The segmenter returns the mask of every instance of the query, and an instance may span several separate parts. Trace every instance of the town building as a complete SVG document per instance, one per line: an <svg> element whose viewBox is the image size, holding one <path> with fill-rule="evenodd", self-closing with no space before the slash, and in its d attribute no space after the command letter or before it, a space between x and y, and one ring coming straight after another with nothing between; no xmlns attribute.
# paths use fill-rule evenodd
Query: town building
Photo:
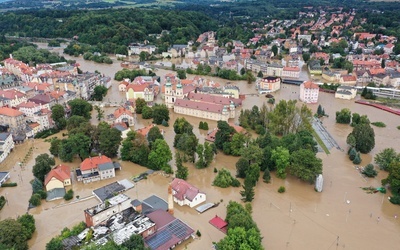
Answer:
<svg viewBox="0 0 400 250"><path fill-rule="evenodd" d="M15 109L10 108L6 107L0 107L0 124L3 125L8 125L11 133L19 133L24 131L26 127L25 116L24 118L24 113Z"/></svg>
<svg viewBox="0 0 400 250"><path fill-rule="evenodd" d="M261 79L256 82L256 87L258 90L260 94L268 93L270 92L274 92L278 91L281 87L281 77L269 76Z"/></svg>
<svg viewBox="0 0 400 250"><path fill-rule="evenodd" d="M156 50L157 49L155 45L136 44L135 44L130 44L128 48L128 56L137 55L138 55L142 52L148 53L149 55L153 54Z"/></svg>
<svg viewBox="0 0 400 250"><path fill-rule="evenodd" d="M120 131L121 133L121 138L123 139L127 138L127 134L132 130L125 124L127 123L121 122L119 123L115 123L111 125L111 127L116 129Z"/></svg>
<svg viewBox="0 0 400 250"><path fill-rule="evenodd" d="M282 76L284 78L299 78L300 76L300 71L301 71L299 67L283 67Z"/></svg>
<svg viewBox="0 0 400 250"><path fill-rule="evenodd" d="M14 143L13 138L11 133L0 133L0 163L4 161L13 149L14 147Z"/></svg>
<svg viewBox="0 0 400 250"><path fill-rule="evenodd" d="M310 81L306 81L300 85L300 99L302 102L309 103L317 103L318 101L319 90L319 86L316 84Z"/></svg>
<svg viewBox="0 0 400 250"><path fill-rule="evenodd" d="M190 184L184 180L178 178L174 178L170 185L171 185L173 197L174 202L178 203L181 206L187 205L192 208L206 201L206 194L202 192L197 188Z"/></svg>
<svg viewBox="0 0 400 250"><path fill-rule="evenodd" d="M69 167L65 165L60 164L54 168L46 175L44 183L47 192L47 196L46 200L48 201L63 198L66 192L65 193L65 188L66 186L70 186L72 184L71 179L71 172Z"/></svg>
<svg viewBox="0 0 400 250"><path fill-rule="evenodd" d="M86 158L80 165L80 168L76 169L77 181L83 181L83 183L88 183L101 180L115 177L115 167L112 161L109 157L102 155L98 155L100 156Z"/></svg>
<svg viewBox="0 0 400 250"><path fill-rule="evenodd" d="M318 75L322 75L322 66L321 66L319 61L317 60L313 60L308 63L308 67L310 74Z"/></svg>
<svg viewBox="0 0 400 250"><path fill-rule="evenodd" d="M135 118L131 111L127 109L124 107L120 107L114 111L113 115L114 123L127 123L128 126L134 126L135 122Z"/></svg>
<svg viewBox="0 0 400 250"><path fill-rule="evenodd" d="M126 99L129 100L135 100L139 98L140 98L144 99L147 103L149 102L153 102L154 100L155 94L153 88L148 84L140 84L132 83L126 86Z"/></svg>
<svg viewBox="0 0 400 250"><path fill-rule="evenodd" d="M110 218L113 214L119 213L131 207L131 199L124 194L120 194L109 199L104 202L90 208L84 210L85 220L87 227L93 227L98 225L104 222Z"/></svg>
<svg viewBox="0 0 400 250"><path fill-rule="evenodd" d="M357 94L357 89L353 87L349 86L340 86L337 89L336 93L335 91L335 98L341 99L350 100L355 98Z"/></svg>
<svg viewBox="0 0 400 250"><path fill-rule="evenodd" d="M11 108L18 106L20 103L28 101L27 100L27 98L24 93L21 92L14 89L10 89L2 90L0 88L0 97L2 100L4 106L7 106Z"/></svg>
<svg viewBox="0 0 400 250"><path fill-rule="evenodd" d="M213 120L218 121L220 120L227 121L231 118L235 118L235 106L233 103L227 107L226 105L195 101L183 99L177 99L173 107L175 113L192 116L200 118Z"/></svg>

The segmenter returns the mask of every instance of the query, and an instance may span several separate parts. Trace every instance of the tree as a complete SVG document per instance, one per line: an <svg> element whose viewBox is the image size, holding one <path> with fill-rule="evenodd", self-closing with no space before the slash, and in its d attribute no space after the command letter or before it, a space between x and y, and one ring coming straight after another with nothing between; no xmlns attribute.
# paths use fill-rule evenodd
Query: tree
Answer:
<svg viewBox="0 0 400 250"><path fill-rule="evenodd" d="M377 172L374 168L374 165L372 164L367 164L369 165L365 166L362 172L362 174L366 175L366 176L371 178L376 177L378 173Z"/></svg>
<svg viewBox="0 0 400 250"><path fill-rule="evenodd" d="M149 143L151 149L153 143L158 139L164 139L163 135L162 135L160 130L158 126L153 126L149 131L147 135L147 140Z"/></svg>
<svg viewBox="0 0 400 250"><path fill-rule="evenodd" d="M0 244L1 244L7 247L7 249L22 250L27 250L28 248L26 234L24 234L24 228L22 224L17 221L13 219L5 219L1 221L0 222Z"/></svg>
<svg viewBox="0 0 400 250"><path fill-rule="evenodd" d="M121 143L122 140L121 135L121 131L115 128L111 128L110 125L109 125L104 122L103 122L98 125L99 130L98 145L98 151L106 156L111 158L117 156L119 147Z"/></svg>
<svg viewBox="0 0 400 250"><path fill-rule="evenodd" d="M186 79L187 78L186 73L186 71L181 69L178 69L177 71L177 75L179 79Z"/></svg>
<svg viewBox="0 0 400 250"><path fill-rule="evenodd" d="M147 107L147 105L146 101L142 98L137 98L135 101L135 110L137 114L142 114L143 109L146 105Z"/></svg>
<svg viewBox="0 0 400 250"><path fill-rule="evenodd" d="M153 109L150 107L146 105L146 107L145 105L142 109L142 118L145 119L149 119L153 118Z"/></svg>
<svg viewBox="0 0 400 250"><path fill-rule="evenodd" d="M251 164L246 172L246 180L250 181L250 184L251 182L254 187L258 181L258 180L260 176L260 168L258 164L256 163L252 163L254 164Z"/></svg>
<svg viewBox="0 0 400 250"><path fill-rule="evenodd" d="M337 111L336 114L336 122L338 123L345 124L349 124L351 120L351 111L349 109L345 108L340 111Z"/></svg>
<svg viewBox="0 0 400 250"><path fill-rule="evenodd" d="M236 177L241 178L245 178L246 176L247 171L250 165L249 161L243 157L239 158L239 159L236 164Z"/></svg>
<svg viewBox="0 0 400 250"><path fill-rule="evenodd" d="M268 168L264 170L263 179L265 183L270 183L271 177L269 169Z"/></svg>
<svg viewBox="0 0 400 250"><path fill-rule="evenodd" d="M123 242L121 246L127 249L132 250L145 250L147 249L145 246L143 238L140 234L133 234L127 241Z"/></svg>
<svg viewBox="0 0 400 250"><path fill-rule="evenodd" d="M352 161L356 158L357 154L357 152L355 148L353 146L349 151L349 159Z"/></svg>
<svg viewBox="0 0 400 250"><path fill-rule="evenodd" d="M63 244L62 243L61 239L60 239L57 237L53 238L46 244L46 250L63 250L64 248Z"/></svg>
<svg viewBox="0 0 400 250"><path fill-rule="evenodd" d="M288 167L289 173L297 177L302 180L307 182L314 183L316 177L320 174L322 174L322 160L316 157L315 153L313 151L305 149L301 149L294 152L290 155L290 164Z"/></svg>
<svg viewBox="0 0 400 250"><path fill-rule="evenodd" d="M87 136L82 133L76 133L78 134L74 134L70 135L68 139L70 146L73 145L72 151L71 154L76 155L77 153L82 161L87 158L89 157L90 153L91 139ZM61 147L64 147L66 144L61 143Z"/></svg>
<svg viewBox="0 0 400 250"><path fill-rule="evenodd" d="M155 104L152 109L153 109L153 123L160 125L164 120L167 122L168 122L170 118L169 115L169 111L166 105L164 104Z"/></svg>
<svg viewBox="0 0 400 250"><path fill-rule="evenodd" d="M347 138L346 141L346 143L352 147L355 147L356 145L356 140L353 134L350 133Z"/></svg>
<svg viewBox="0 0 400 250"><path fill-rule="evenodd" d="M262 250L264 249L261 243L262 238L259 232L254 228L247 230L242 227L236 227L228 230L227 236L217 243L216 248L220 250L245 250L243 249L250 250Z"/></svg>
<svg viewBox="0 0 400 250"><path fill-rule="evenodd" d="M55 104L51 109L52 112L51 117L55 123L56 127L61 130L65 128L66 124L65 114L65 110L63 106L59 104Z"/></svg>
<svg viewBox="0 0 400 250"><path fill-rule="evenodd" d="M355 137L356 141L355 149L360 152L366 154L364 153L368 153L374 148L375 144L375 136L373 128L368 124L359 124L354 127L352 132L350 133Z"/></svg>
<svg viewBox="0 0 400 250"><path fill-rule="evenodd" d="M51 168L55 165L55 160L47 154L39 154L35 159L35 164L32 169L33 175L41 181L44 182L45 175L49 172L50 172Z"/></svg>
<svg viewBox="0 0 400 250"><path fill-rule="evenodd" d="M310 54L308 53L303 53L302 57L304 62L307 63L310 59Z"/></svg>
<svg viewBox="0 0 400 250"><path fill-rule="evenodd" d="M234 156L240 156L243 148L245 147L246 139L246 135L242 133L235 133L232 137L232 139L230 145L230 154Z"/></svg>
<svg viewBox="0 0 400 250"><path fill-rule="evenodd" d="M41 205L41 198L40 194L33 194L29 200L29 203L33 206L35 207Z"/></svg>
<svg viewBox="0 0 400 250"><path fill-rule="evenodd" d="M382 171L383 170L388 171L390 164L395 161L400 161L400 154L397 154L395 150L392 148L388 148L384 149L377 154L376 155L374 159L376 163Z"/></svg>
<svg viewBox="0 0 400 250"><path fill-rule="evenodd" d="M68 104L71 109L71 116L78 115L76 116L81 116L89 120L91 117L92 105L86 101L81 99L74 99L68 102Z"/></svg>
<svg viewBox="0 0 400 250"><path fill-rule="evenodd" d="M174 128L174 132L177 134L185 134L183 133L193 134L193 126L183 117L179 118L179 116L175 121L173 126Z"/></svg>
<svg viewBox="0 0 400 250"><path fill-rule="evenodd" d="M360 164L362 160L360 154L361 153L357 153L353 161L353 164L357 164L356 165Z"/></svg>
<svg viewBox="0 0 400 250"><path fill-rule="evenodd" d="M175 137L178 139L174 140L174 145L175 145L177 149L181 150L185 155L184 161L188 160L194 163L195 161L195 157L196 149L198 144L198 140L196 136L193 134L189 134L186 133L182 134L177 134Z"/></svg>
<svg viewBox="0 0 400 250"><path fill-rule="evenodd" d="M254 186L250 178L246 178L244 182L243 189L240 193L244 202L251 202L254 198L255 193L254 190Z"/></svg>
<svg viewBox="0 0 400 250"><path fill-rule="evenodd" d="M262 78L263 78L264 75L263 75L262 71L259 71L257 75L257 77Z"/></svg>
<svg viewBox="0 0 400 250"><path fill-rule="evenodd" d="M63 139L60 144L59 149L59 158L64 162L72 162L74 157L76 153L75 148L75 146L72 141L73 140Z"/></svg>
<svg viewBox="0 0 400 250"><path fill-rule="evenodd" d="M168 163L168 162L172 160L172 154L170 149L168 145L165 140L161 139L156 139L153 144L151 151L149 154L148 159L149 167L154 170L162 170L168 173L172 172L171 171L171 168Z"/></svg>
<svg viewBox="0 0 400 250"><path fill-rule="evenodd" d="M24 232L26 239L31 239L33 234L36 229L35 224L35 220L33 216L29 214L25 214L23 215L18 217L17 220L23 227L24 228Z"/></svg>
<svg viewBox="0 0 400 250"><path fill-rule="evenodd" d="M186 180L188 176L189 172L187 167L183 165L181 155L179 153L175 153L175 158L177 169L175 177L181 179Z"/></svg>
<svg viewBox="0 0 400 250"><path fill-rule="evenodd" d="M104 119L104 111L98 106L96 106L94 107L97 112L97 116L96 117L99 122L103 117Z"/></svg>
<svg viewBox="0 0 400 250"><path fill-rule="evenodd" d="M58 156L59 155L59 151L61 142L61 140L55 137L53 139L52 137L50 144L51 142L51 145L49 149L50 153L54 156Z"/></svg>
<svg viewBox="0 0 400 250"><path fill-rule="evenodd" d="M94 88L94 91L92 95L92 99L96 101L102 101L103 99L106 95L108 90L105 86L99 85Z"/></svg>
<svg viewBox="0 0 400 250"><path fill-rule="evenodd" d="M389 185L392 192L393 196L399 196L400 194L400 161L394 161L389 165L388 170L389 174L388 174L387 178L382 180L382 185L390 184Z"/></svg>
<svg viewBox="0 0 400 250"><path fill-rule="evenodd" d="M271 49L271 50L274 55L274 57L277 57L278 53L278 49L277 45L274 44Z"/></svg>
<svg viewBox="0 0 400 250"><path fill-rule="evenodd" d="M273 150L272 149L272 153L271 158L275 163L277 170L277 177L283 179L287 178L286 177L286 167L289 165L290 161L290 157L289 150L280 146Z"/></svg>
<svg viewBox="0 0 400 250"><path fill-rule="evenodd" d="M212 185L215 186L223 188L226 188L230 186L234 186L237 185L238 181L234 178L228 170L224 168L223 168L219 170L217 175L214 179ZM239 184L240 186L240 183Z"/></svg>
<svg viewBox="0 0 400 250"><path fill-rule="evenodd" d="M234 128L229 125L226 121L219 121L218 120L217 125L218 130L215 137L215 142L214 142L217 148L222 150L225 143L230 141L231 137L235 132Z"/></svg>
<svg viewBox="0 0 400 250"><path fill-rule="evenodd" d="M67 121L66 127L69 132L74 129L77 128L79 128L81 125L86 123L87 121L85 117L77 115L72 115Z"/></svg>
<svg viewBox="0 0 400 250"><path fill-rule="evenodd" d="M150 54L149 53L145 51L141 51L139 55L139 61L142 62L147 60Z"/></svg>
<svg viewBox="0 0 400 250"><path fill-rule="evenodd" d="M261 148L254 142L253 142L248 145L248 146L243 148L241 151L241 156L250 163L250 164L255 163L258 165L260 165L262 161L262 157L263 153Z"/></svg>
<svg viewBox="0 0 400 250"><path fill-rule="evenodd" d="M196 148L196 152L198 156L198 160L196 163L196 167L199 168L204 168L208 167L211 163L213 159L215 152L212 145L207 142L205 142L203 146L203 144L198 144Z"/></svg>

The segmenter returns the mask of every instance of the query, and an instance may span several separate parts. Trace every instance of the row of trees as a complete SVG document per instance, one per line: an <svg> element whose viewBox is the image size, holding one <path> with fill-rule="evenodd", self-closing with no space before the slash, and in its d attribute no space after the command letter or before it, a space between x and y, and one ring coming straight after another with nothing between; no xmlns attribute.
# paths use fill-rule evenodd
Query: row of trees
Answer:
<svg viewBox="0 0 400 250"><path fill-rule="evenodd" d="M32 236L36 229L35 224L35 220L33 216L29 214L25 214L20 216L15 220L10 218L0 221L0 249L28 250L28 246L27 241L32 238Z"/></svg>
<svg viewBox="0 0 400 250"><path fill-rule="evenodd" d="M136 77L141 76L156 76L156 74L155 73L150 71L148 72L144 69L135 69L131 70L127 69L123 69L118 71L117 71L114 76L114 80L121 81L125 79L130 79L132 82Z"/></svg>
<svg viewBox="0 0 400 250"><path fill-rule="evenodd" d="M378 165L380 169L388 172L388 177L382 180L382 185L389 185L392 193L390 200L393 204L397 204L400 205L400 153L398 153L392 148L386 148L377 154L374 159L376 164Z"/></svg>

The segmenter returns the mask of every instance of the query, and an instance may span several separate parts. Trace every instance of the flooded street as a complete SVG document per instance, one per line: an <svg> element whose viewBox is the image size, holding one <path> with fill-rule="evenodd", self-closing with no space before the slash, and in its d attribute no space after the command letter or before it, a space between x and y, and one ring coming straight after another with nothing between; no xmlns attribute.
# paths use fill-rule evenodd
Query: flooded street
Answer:
<svg viewBox="0 0 400 250"><path fill-rule="evenodd" d="M367 194L359 187L380 186L380 182L387 174L381 171L375 179L363 179L345 154L347 149L346 137L353 130L349 125L335 124L335 112L343 108L347 108L362 115L366 114L372 122L381 121L387 124L385 128L374 127L376 143L374 150L369 155L362 155L362 167L373 161L373 156L384 148L391 147L400 152L399 142L400 132L396 127L400 125L400 117L374 108L357 104L353 101L339 100L332 94L320 92L319 102L330 117L323 120L323 124L344 151L333 149L329 155L318 153L323 162L324 185L322 193L314 192L314 186L290 177L282 181L273 175L271 184L264 183L261 178L256 187L253 203L253 217L261 231L265 248L274 250L289 249L303 250L338 249L393 249L400 245L400 218L395 219L395 215L400 216L400 207L390 203L387 198L391 194ZM211 249L212 243L220 240L225 235L207 222L216 215L224 218L226 214L226 206L230 200L240 201L240 188L230 188L226 189L210 186L216 174L212 170L225 167L235 174L235 164L238 158L219 153L210 168L198 170L191 164L184 164L189 167L189 181L207 194L207 202L222 202L219 206L201 214L188 207L180 207L175 204L175 216L181 219L195 230L200 230L202 236L176 248L197 250ZM42 153L48 153L49 143L42 140L34 140L17 146L5 162L1 163L0 171L11 171L11 182L18 182L18 187L0 188L1 195L7 196L9 202L0 212L1 220L10 217L14 218L26 212L29 199L32 191L29 181L33 179L32 168L36 156ZM35 216L37 229L29 244L32 250L44 250L47 242L65 227L70 228L84 219L83 210L98 203L94 197L74 204L56 207L67 202L63 200L48 202L43 201L42 205L28 211ZM145 180L140 181L134 188L125 193L133 199L144 199L154 193L167 201L167 186L173 177L167 177L155 172ZM148 169L129 162L122 162L122 170L116 173L116 178L89 184L73 183L74 196L79 195L81 200L90 196L93 189L124 178L130 178ZM82 71L92 71L97 70L113 78L115 72L121 69L117 61L112 65L106 65L85 61L81 58L71 58L80 63ZM299 87L290 85L284 85L280 91L273 94L278 102L282 99L298 99ZM242 108L250 108L254 105L260 105L268 100L262 95L247 95ZM172 144L175 135L172 124L178 116L171 111L170 127L162 127L165 131L165 138L173 151ZM198 126L201 119L190 117L184 117L194 125L194 131L200 143L204 143L205 131L199 131ZM115 80L106 98L120 102L125 97L119 91ZM256 94L255 86L242 81L236 82L243 94ZM31 146L34 146L33 154L23 168L17 166ZM139 114L135 129L148 125L152 120L143 120ZM72 168L79 167L80 161L76 158L73 163L66 163ZM209 77L205 77L223 85L227 80ZM157 69L156 74L162 78L169 71ZM215 121L207 121L211 130L217 126ZM281 186L286 186L286 192L281 194L276 191ZM308 105L315 112L319 105ZM160 95L157 102L162 102ZM61 132L55 136L62 137ZM239 110L235 120L238 120Z"/></svg>

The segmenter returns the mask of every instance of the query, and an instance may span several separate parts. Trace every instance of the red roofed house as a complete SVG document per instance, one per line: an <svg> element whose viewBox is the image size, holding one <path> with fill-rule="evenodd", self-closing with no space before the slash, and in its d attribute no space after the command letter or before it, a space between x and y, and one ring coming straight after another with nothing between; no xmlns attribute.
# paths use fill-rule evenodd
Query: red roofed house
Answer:
<svg viewBox="0 0 400 250"><path fill-rule="evenodd" d="M178 178L174 178L171 184L173 194L173 198L175 202L179 204L180 206L187 205L191 207L191 208L198 205L203 202L206 201L206 194L202 192L197 188L193 186L184 180Z"/></svg>
<svg viewBox="0 0 400 250"><path fill-rule="evenodd" d="M0 124L3 125L9 125L11 132L23 131L25 129L26 125L24 114L21 111L14 109L6 107L0 107Z"/></svg>
<svg viewBox="0 0 400 250"><path fill-rule="evenodd" d="M357 79L356 75L342 75L340 78L339 83L343 85L350 86L350 85L352 86L356 85Z"/></svg>
<svg viewBox="0 0 400 250"><path fill-rule="evenodd" d="M311 57L315 59L322 59L326 65L329 64L329 60L330 58L329 54L322 52L316 52L314 53L313 53Z"/></svg>
<svg viewBox="0 0 400 250"><path fill-rule="evenodd" d="M316 84L310 81L306 81L300 85L300 99L302 102L309 103L316 103L318 102L319 86Z"/></svg>
<svg viewBox="0 0 400 250"><path fill-rule="evenodd" d="M227 227L228 223L218 216L217 215L209 221L209 223L221 231L226 234L227 232Z"/></svg>
<svg viewBox="0 0 400 250"><path fill-rule="evenodd" d="M46 186L46 190L49 191L55 188L63 188L67 186L71 185L70 169L68 166L60 164L54 168L47 174L45 178L44 185Z"/></svg>
<svg viewBox="0 0 400 250"><path fill-rule="evenodd" d="M15 107L21 103L27 101L27 98L24 93L21 92L13 89L1 90L0 88L0 96L3 100L4 105L10 107Z"/></svg>
<svg viewBox="0 0 400 250"><path fill-rule="evenodd" d="M220 120L227 121L231 118L235 118L235 106L232 102L231 105L216 104L212 103L195 101L183 99L177 99L173 107L175 113L181 114L198 117L200 118L214 120L218 121Z"/></svg>
<svg viewBox="0 0 400 250"><path fill-rule="evenodd" d="M128 126L133 126L134 124L134 117L131 111L123 107L119 107L118 109L114 111L114 115L115 123L119 123L123 122L126 123L126 122L130 125Z"/></svg>
<svg viewBox="0 0 400 250"><path fill-rule="evenodd" d="M283 67L282 76L283 77L295 78L299 78L300 72L300 68L298 67Z"/></svg>
<svg viewBox="0 0 400 250"><path fill-rule="evenodd" d="M388 45L387 43L384 47L384 49L383 47L385 53L389 54L393 53L393 50L395 46L393 45L395 44L390 43Z"/></svg>
<svg viewBox="0 0 400 250"><path fill-rule="evenodd" d="M100 156L86 158L81 164L80 168L76 169L77 179L79 181L83 181L83 183L88 183L101 180L115 177L115 169L114 165L112 161L109 157L103 155L99 155Z"/></svg>

